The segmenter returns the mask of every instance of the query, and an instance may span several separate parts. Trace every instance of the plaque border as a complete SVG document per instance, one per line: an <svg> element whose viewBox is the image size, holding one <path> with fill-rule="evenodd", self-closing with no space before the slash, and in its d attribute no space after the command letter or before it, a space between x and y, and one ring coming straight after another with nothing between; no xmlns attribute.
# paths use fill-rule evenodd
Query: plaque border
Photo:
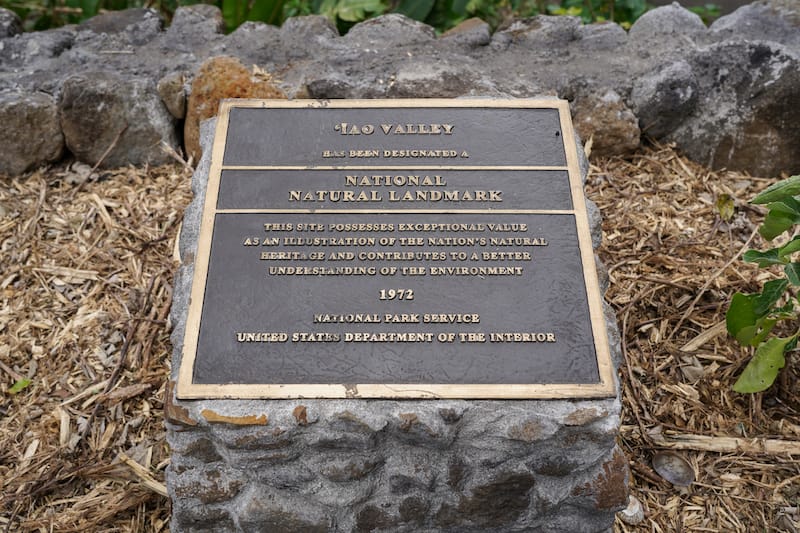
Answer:
<svg viewBox="0 0 800 533"><path fill-rule="evenodd" d="M616 389L602 298L598 282L578 156L568 101L552 98L513 99L430 99L281 100L231 99L221 101L219 109L197 245L176 393L179 399L293 399L298 398L489 399L540 399L599 398L616 396ZM579 247L600 382L589 384L359 384L344 383L322 384L194 384L192 379L209 263L214 220L217 213L239 213L254 212L314 214L381 213L414 214L430 213L497 214L555 214L556 210L475 210L453 209L431 210L400 210L238 209L234 210L216 209L222 170L272 169L303 170L310 166L226 166L222 165L231 108L242 108L459 108L528 108L557 109L559 116L567 166L480 166L402 165L402 169L519 170L567 170L574 209L560 212L575 215ZM398 166L341 165L337 166L313 166L314 170L329 169L368 170L397 169Z"/></svg>

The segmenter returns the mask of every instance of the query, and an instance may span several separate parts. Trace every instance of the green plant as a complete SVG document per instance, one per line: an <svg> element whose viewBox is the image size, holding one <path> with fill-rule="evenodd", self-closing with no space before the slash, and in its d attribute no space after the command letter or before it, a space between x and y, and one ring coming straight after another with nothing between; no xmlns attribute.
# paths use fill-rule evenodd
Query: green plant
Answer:
<svg viewBox="0 0 800 533"><path fill-rule="evenodd" d="M313 3L315 12L327 17L336 25L341 33L346 32L354 24L383 13L388 7L386 3L382 0L322 0L321 2L317 1Z"/></svg>
<svg viewBox="0 0 800 533"><path fill-rule="evenodd" d="M688 9L701 17L706 26L721 16L721 9L719 5L711 3L707 3L701 6L697 6L689 7Z"/></svg>
<svg viewBox="0 0 800 533"><path fill-rule="evenodd" d="M786 353L796 348L799 332L797 323L800 313L794 306L798 297L796 288L800 286L800 261L793 261L792 257L800 248L800 235L794 235L782 245L762 251L750 249L742 256L745 261L755 263L762 268L781 266L784 276L765 283L761 292L749 294L735 293L726 315L727 330L741 345L755 347L755 353L733 387L734 391L745 393L760 392L770 387L785 364ZM754 198L750 203L767 205L768 213L758 231L765 240L771 241L789 231L794 232L795 226L800 223L800 174L772 185ZM773 335L774 327L783 322L786 336Z"/></svg>
<svg viewBox="0 0 800 533"><path fill-rule="evenodd" d="M0 7L14 10L22 18L25 31L42 30L83 21L102 12L139 7L150 7L160 11L168 22L177 7L203 2L215 5L222 10L227 30L232 31L245 21L258 21L279 25L288 17L313 14L325 14L344 33L354 24L383 13L400 13L433 26L440 34L470 17L478 17L488 22L493 29L507 25L513 19L542 14L579 16L585 23L612 20L627 28L650 7L645 0L0 0ZM714 16L714 4L708 4L701 9L706 18Z"/></svg>
<svg viewBox="0 0 800 533"><path fill-rule="evenodd" d="M222 0L216 3L221 9L227 30L232 31L246 21L259 21L275 25L280 25L283 20L284 0Z"/></svg>
<svg viewBox="0 0 800 533"><path fill-rule="evenodd" d="M548 14L579 16L586 23L608 21L613 21L618 23L623 27L627 29L643 14L650 8L645 0L561 0L560 4L549 4L547 10Z"/></svg>

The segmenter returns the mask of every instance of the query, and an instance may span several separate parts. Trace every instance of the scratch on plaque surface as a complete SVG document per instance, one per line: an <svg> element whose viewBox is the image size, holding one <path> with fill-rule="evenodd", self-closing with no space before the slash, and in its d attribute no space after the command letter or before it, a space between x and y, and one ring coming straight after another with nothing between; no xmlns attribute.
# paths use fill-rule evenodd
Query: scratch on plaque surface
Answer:
<svg viewBox="0 0 800 533"><path fill-rule="evenodd" d="M347 398L355 398L359 397L358 388L356 384L342 384L345 388L345 393Z"/></svg>

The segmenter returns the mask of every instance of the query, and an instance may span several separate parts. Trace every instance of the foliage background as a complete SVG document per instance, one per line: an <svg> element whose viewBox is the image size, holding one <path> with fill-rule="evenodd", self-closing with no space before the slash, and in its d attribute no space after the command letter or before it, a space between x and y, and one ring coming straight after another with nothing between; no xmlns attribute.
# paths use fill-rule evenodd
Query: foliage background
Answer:
<svg viewBox="0 0 800 533"><path fill-rule="evenodd" d="M653 7L644 0L208 0L204 1L184 0L0 0L0 6L14 11L22 18L25 31L41 30L80 22L105 11L144 7L157 9L168 22L177 7L200 3L213 4L222 10L228 32L232 31L245 21L260 21L279 26L286 18L300 15L321 14L329 18L343 34L354 24L383 13L400 13L433 26L440 33L471 17L478 17L488 22L493 30L510 24L510 20L544 14L578 16L585 22L615 21L627 29L640 16ZM691 9L701 15L707 23L719 15L719 9L714 3Z"/></svg>

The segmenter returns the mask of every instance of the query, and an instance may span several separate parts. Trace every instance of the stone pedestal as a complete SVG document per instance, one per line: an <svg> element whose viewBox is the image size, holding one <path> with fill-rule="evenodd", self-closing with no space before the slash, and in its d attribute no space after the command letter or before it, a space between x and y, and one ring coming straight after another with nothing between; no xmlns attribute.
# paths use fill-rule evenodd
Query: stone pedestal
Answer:
<svg viewBox="0 0 800 533"><path fill-rule="evenodd" d="M506 401L418 400L177 400L172 383L168 389L165 410L172 460L167 472L167 484L173 504L172 532L229 531L262 532L482 532L531 531L575 533L605 531L612 526L615 513L627 504L628 463L615 442L619 424L619 398L586 400L510 400ZM185 216L180 245L183 265L176 279L172 312L174 354L172 377L175 381L180 363L199 222L210 163L213 122L205 123L203 133L204 156L193 179L195 198ZM608 332L615 364L619 362L619 337L613 315L607 312ZM599 218L592 208L593 242L599 242Z"/></svg>

